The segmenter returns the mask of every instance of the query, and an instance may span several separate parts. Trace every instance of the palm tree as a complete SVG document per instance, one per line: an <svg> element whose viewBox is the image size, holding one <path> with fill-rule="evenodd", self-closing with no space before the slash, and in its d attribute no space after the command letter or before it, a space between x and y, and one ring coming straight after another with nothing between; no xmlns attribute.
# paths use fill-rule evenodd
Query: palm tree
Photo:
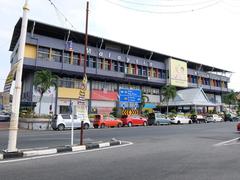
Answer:
<svg viewBox="0 0 240 180"><path fill-rule="evenodd" d="M176 96L176 87L171 85L168 85L164 86L161 90L161 92L164 97L163 102L164 100L167 104L167 116L168 114L168 109L169 101L170 99L174 99Z"/></svg>
<svg viewBox="0 0 240 180"><path fill-rule="evenodd" d="M231 91L231 92L224 95L223 97L223 101L224 103L229 105L229 111L230 109L230 105L235 104L236 104L237 99L236 94L234 91Z"/></svg>
<svg viewBox="0 0 240 180"><path fill-rule="evenodd" d="M40 102L39 111L39 116L41 112L41 106L43 94L52 86L57 87L57 81L58 77L50 72L49 70L43 70L35 72L34 77L34 81L33 83L35 87L35 90L40 93L40 97L39 102Z"/></svg>

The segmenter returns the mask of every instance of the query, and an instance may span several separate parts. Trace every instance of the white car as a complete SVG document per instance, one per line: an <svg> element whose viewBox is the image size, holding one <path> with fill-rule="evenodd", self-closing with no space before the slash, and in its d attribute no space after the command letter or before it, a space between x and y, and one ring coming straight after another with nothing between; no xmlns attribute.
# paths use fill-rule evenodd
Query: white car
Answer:
<svg viewBox="0 0 240 180"><path fill-rule="evenodd" d="M71 129L72 125L72 115L68 114L57 114L59 115L54 115L53 119L52 120L51 125L54 130L57 130L62 131L66 129ZM80 128L81 126L81 120L79 117L78 119L76 115L75 115L73 119L73 127L76 128ZM90 126L90 122L88 118L89 117L84 117L83 125L84 129L88 129Z"/></svg>
<svg viewBox="0 0 240 180"><path fill-rule="evenodd" d="M184 116L181 116L177 115L176 117L172 119L172 123L177 124L192 124L192 120L191 119Z"/></svg>
<svg viewBox="0 0 240 180"><path fill-rule="evenodd" d="M223 121L223 118L219 116L216 114L211 114L207 116L206 121L207 122L219 122Z"/></svg>

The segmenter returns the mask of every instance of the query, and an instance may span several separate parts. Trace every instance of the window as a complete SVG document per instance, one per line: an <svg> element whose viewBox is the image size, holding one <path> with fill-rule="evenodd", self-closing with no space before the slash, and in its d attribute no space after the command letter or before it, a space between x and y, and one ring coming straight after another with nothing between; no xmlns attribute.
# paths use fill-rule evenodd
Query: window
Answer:
<svg viewBox="0 0 240 180"><path fill-rule="evenodd" d="M46 47L40 47L39 46L38 50L37 54L38 53L37 57L42 60L49 60L50 49Z"/></svg>
<svg viewBox="0 0 240 180"><path fill-rule="evenodd" d="M102 90L113 91L117 91L117 84L112 82L105 82L97 81L93 81L92 88L95 90Z"/></svg>
<svg viewBox="0 0 240 180"><path fill-rule="evenodd" d="M56 62L61 62L61 58L62 52L61 50L52 49L51 59Z"/></svg>
<svg viewBox="0 0 240 180"><path fill-rule="evenodd" d="M119 71L123 73L124 73L124 63L123 62L119 62Z"/></svg>
<svg viewBox="0 0 240 180"><path fill-rule="evenodd" d="M70 115L67 115L66 113L69 113L69 106L60 106L60 114L64 114L64 115L62 115L62 117L63 119L72 119L70 118ZM65 113L65 114L64 113Z"/></svg>
<svg viewBox="0 0 240 180"><path fill-rule="evenodd" d="M153 77L157 77L157 69L153 68Z"/></svg>
<svg viewBox="0 0 240 180"><path fill-rule="evenodd" d="M74 88L74 81L70 78L62 78L60 81L60 85L58 86L63 87L70 88Z"/></svg>
<svg viewBox="0 0 240 180"><path fill-rule="evenodd" d="M118 72L118 62L116 61L112 61L112 70Z"/></svg>
<svg viewBox="0 0 240 180"><path fill-rule="evenodd" d="M64 52L64 63L70 64L71 60L71 52Z"/></svg>
<svg viewBox="0 0 240 180"><path fill-rule="evenodd" d="M74 65L78 65L79 63L79 54L75 53L73 55L73 63Z"/></svg>
<svg viewBox="0 0 240 180"><path fill-rule="evenodd" d="M134 64L130 64L130 74L136 74L135 71L135 65Z"/></svg>
<svg viewBox="0 0 240 180"><path fill-rule="evenodd" d="M99 69L103 69L104 60L102 59L98 59L97 64L97 68Z"/></svg>
<svg viewBox="0 0 240 180"><path fill-rule="evenodd" d="M143 66L142 69L142 74L143 76L147 76L147 67Z"/></svg>
<svg viewBox="0 0 240 180"><path fill-rule="evenodd" d="M125 66L125 74L128 74L129 72L129 63L126 63Z"/></svg>
<svg viewBox="0 0 240 180"><path fill-rule="evenodd" d="M89 55L87 66L91 68L96 68L96 57L90 56Z"/></svg>
<svg viewBox="0 0 240 180"><path fill-rule="evenodd" d="M84 66L84 61L85 61L84 57L85 56L80 54L80 66Z"/></svg>
<svg viewBox="0 0 240 180"><path fill-rule="evenodd" d="M111 70L111 64L110 60L106 59L104 61L104 70Z"/></svg>
<svg viewBox="0 0 240 180"><path fill-rule="evenodd" d="M141 76L142 76L142 66L138 65L138 69L137 67L138 71L138 75Z"/></svg>

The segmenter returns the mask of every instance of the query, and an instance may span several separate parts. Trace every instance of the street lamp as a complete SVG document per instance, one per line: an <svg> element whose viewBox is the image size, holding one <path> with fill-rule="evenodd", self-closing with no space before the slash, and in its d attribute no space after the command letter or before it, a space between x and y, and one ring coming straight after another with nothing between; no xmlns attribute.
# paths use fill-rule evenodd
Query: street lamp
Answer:
<svg viewBox="0 0 240 180"><path fill-rule="evenodd" d="M16 146L17 142L18 123L19 121L19 113L21 98L22 77L23 68L23 64L25 47L27 29L28 19L29 6L28 5L28 0L25 0L25 3L23 7L23 15L22 20L21 31L19 39L18 61L17 63L16 78L15 87L13 95L12 110L10 123L9 132L8 148L7 151L10 152L16 152L17 150Z"/></svg>

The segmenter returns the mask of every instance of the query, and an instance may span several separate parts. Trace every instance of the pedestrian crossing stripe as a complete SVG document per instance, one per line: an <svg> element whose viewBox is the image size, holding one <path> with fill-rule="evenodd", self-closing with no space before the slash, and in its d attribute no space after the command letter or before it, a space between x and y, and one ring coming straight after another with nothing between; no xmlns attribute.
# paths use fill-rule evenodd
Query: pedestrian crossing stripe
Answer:
<svg viewBox="0 0 240 180"><path fill-rule="evenodd" d="M139 113L139 111L137 110L131 109L127 109L129 110L122 110L122 115L138 115Z"/></svg>

